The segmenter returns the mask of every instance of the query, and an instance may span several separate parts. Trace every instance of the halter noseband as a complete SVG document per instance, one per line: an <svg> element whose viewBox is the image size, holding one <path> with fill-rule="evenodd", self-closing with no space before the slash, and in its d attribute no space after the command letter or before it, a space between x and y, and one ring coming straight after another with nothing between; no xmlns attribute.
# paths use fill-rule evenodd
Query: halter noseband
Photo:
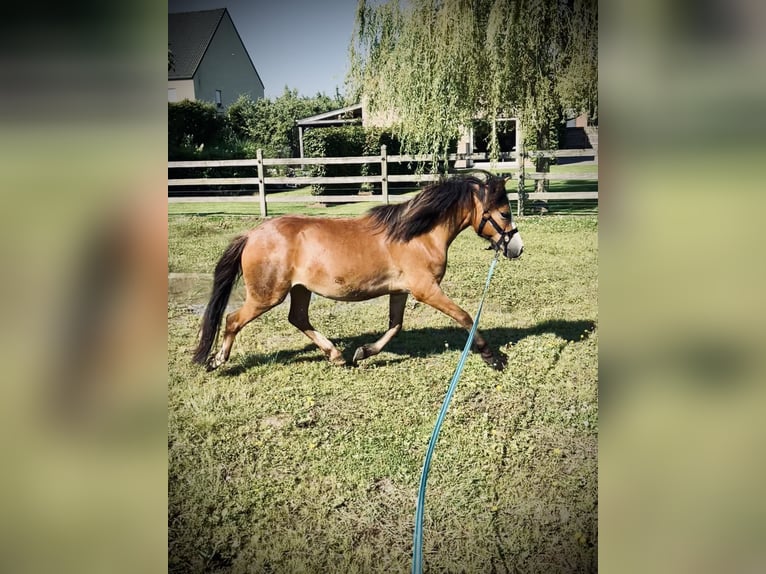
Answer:
<svg viewBox="0 0 766 574"><path fill-rule="evenodd" d="M507 252L508 246L513 236L518 232L518 228L514 228L509 231L501 228L492 217L486 209L483 213L481 221L476 232L479 236L489 240L491 244L491 248L495 248L495 251L499 251L502 246L503 252L507 257ZM482 235L482 232L485 226L489 222L492 226L500 235L500 240L497 242Z"/></svg>

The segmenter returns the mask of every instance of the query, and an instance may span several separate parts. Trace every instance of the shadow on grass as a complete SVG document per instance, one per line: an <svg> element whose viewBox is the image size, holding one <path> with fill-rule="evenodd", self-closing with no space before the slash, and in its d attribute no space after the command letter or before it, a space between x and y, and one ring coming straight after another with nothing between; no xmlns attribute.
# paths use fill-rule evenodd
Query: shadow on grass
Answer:
<svg viewBox="0 0 766 574"><path fill-rule="evenodd" d="M242 374L254 367L276 363L281 364L312 362L320 362L326 360L320 350L310 343L302 348L282 350L268 354L248 354L238 363L221 369L220 374L227 376L237 376Z"/></svg>
<svg viewBox="0 0 766 574"><path fill-rule="evenodd" d="M447 350L462 349L465 344L467 332L459 327L423 328L403 329L385 348L384 352L401 355L401 358L387 359L370 358L365 362L383 365L389 365L401 362L410 357L425 357L440 354ZM567 342L577 342L587 339L596 327L595 322L590 320L547 320L530 327L521 328L499 327L480 330L494 350L509 344L516 344L527 337L550 333ZM301 349L289 349L268 354L248 354L237 364L222 370L221 374L228 376L238 376L252 367L276 363L283 364L302 362L320 362L325 361L323 354L313 344L309 343ZM344 350L344 356L348 362L355 349L363 345L372 343L381 335L383 331L364 333L354 337L334 339L335 344Z"/></svg>

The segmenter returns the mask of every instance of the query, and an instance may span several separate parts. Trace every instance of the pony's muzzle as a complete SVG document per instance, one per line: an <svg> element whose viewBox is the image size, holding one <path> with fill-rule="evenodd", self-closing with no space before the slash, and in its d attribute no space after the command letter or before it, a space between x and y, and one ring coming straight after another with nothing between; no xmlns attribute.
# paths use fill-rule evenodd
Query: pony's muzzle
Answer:
<svg viewBox="0 0 766 574"><path fill-rule="evenodd" d="M524 245L518 232L511 236L505 235L501 240L503 243L503 253L506 258L511 259L516 259L522 255Z"/></svg>

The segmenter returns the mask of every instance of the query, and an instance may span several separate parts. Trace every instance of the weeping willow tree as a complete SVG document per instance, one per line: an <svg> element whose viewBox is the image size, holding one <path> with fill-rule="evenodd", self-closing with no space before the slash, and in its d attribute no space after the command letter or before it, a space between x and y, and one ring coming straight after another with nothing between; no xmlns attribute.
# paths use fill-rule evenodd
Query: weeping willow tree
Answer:
<svg viewBox="0 0 766 574"><path fill-rule="evenodd" d="M564 113L597 112L597 0L410 0L400 4L398 0L377 3L359 0L355 29L351 45L351 66L348 79L349 96L365 102L368 115L387 119L406 152L431 154L445 159L450 144L477 118L487 119L491 127L489 150L493 160L498 158L497 117L519 117L523 127L525 144L531 149L556 149L558 141L557 135Z"/></svg>

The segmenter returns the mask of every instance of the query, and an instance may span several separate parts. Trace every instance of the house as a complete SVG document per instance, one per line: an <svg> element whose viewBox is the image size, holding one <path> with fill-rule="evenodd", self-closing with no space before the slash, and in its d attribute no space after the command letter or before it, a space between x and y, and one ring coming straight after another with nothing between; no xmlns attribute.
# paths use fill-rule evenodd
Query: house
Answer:
<svg viewBox="0 0 766 574"><path fill-rule="evenodd" d="M222 111L242 95L247 95L254 100L264 97L264 85L227 10L221 9L168 14L168 33L169 49L172 54L172 63L168 72L168 101L173 102L187 99L214 102Z"/></svg>

